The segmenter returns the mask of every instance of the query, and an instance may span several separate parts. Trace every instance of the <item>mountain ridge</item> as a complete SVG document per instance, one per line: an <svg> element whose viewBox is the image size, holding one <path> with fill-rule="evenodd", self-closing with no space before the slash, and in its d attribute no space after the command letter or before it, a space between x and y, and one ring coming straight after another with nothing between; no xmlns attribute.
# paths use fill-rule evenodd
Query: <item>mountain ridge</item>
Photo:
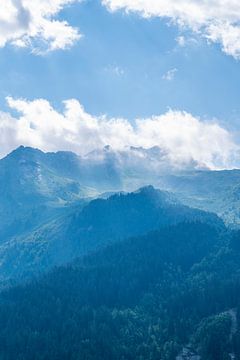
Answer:
<svg viewBox="0 0 240 360"><path fill-rule="evenodd" d="M160 228L186 221L200 221L204 223L213 224L217 227L224 227L222 221L215 215L196 209L192 209L182 204L171 194L154 189L151 185L132 193L112 195L110 198L93 200L84 206L72 208L70 212L59 217L26 234L13 238L0 245L0 275L3 279L14 278L19 279L32 276L67 262L72 261L74 257L83 255L113 242L117 242L128 237L141 235ZM12 268L13 263L17 264Z"/></svg>

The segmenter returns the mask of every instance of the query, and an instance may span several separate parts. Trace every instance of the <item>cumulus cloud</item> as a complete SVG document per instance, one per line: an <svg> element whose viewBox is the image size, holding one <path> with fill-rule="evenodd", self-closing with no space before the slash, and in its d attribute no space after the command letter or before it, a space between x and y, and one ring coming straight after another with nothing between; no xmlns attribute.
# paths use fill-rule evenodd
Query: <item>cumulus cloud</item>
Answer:
<svg viewBox="0 0 240 360"><path fill-rule="evenodd" d="M65 49L73 45L80 37L78 30L69 25L65 20L57 20L56 17L63 7L80 0L1 0L0 5L0 47L4 47L8 43L9 43L17 47L30 47L34 53L39 54L59 49Z"/></svg>
<svg viewBox="0 0 240 360"><path fill-rule="evenodd" d="M178 24L180 28L188 28L195 32L197 32L211 41L221 44L223 51L227 54L232 56L238 60L240 57L240 2L235 0L205 0L203 1L195 0L113 0L102 0L103 5L107 6L110 11L114 11L122 9L126 10L128 12L136 12L144 17L159 17L171 19L174 23Z"/></svg>
<svg viewBox="0 0 240 360"><path fill-rule="evenodd" d="M96 117L87 113L79 102L74 99L65 101L63 112L57 111L48 101L41 99L30 101L8 97L8 106L20 115L16 117L8 113L0 113L0 128L1 156L5 155L10 151L20 145L36 147L46 151L70 150L82 155L97 149L101 149L108 144L113 150L120 151L133 148L157 149L162 150L156 154L164 154L164 161L176 167L184 167L194 163L196 167L207 167L213 169L232 168L238 166L239 147L234 141L231 134L216 122L212 121L203 121L185 112L171 110L162 115L144 119L138 119L132 124L127 119L108 118L104 116Z"/></svg>

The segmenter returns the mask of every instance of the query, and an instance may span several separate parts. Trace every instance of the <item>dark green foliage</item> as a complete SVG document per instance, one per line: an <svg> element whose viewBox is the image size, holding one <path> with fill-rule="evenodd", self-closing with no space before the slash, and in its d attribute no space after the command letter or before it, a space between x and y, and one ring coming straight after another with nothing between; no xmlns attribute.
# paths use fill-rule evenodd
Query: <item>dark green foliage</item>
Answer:
<svg viewBox="0 0 240 360"><path fill-rule="evenodd" d="M213 359L225 360L230 359L229 352L230 354L230 336L232 321L230 315L224 312L223 314L210 317L201 321L199 326L194 337L194 341L195 345L198 349L203 358L207 360L215 360Z"/></svg>
<svg viewBox="0 0 240 360"><path fill-rule="evenodd" d="M40 280L25 286L11 289L1 294L0 319L0 359L7 360L49 359L124 360L173 360L195 332L196 351L199 348L203 354L203 359L219 360L213 352L213 357L206 357L204 351L209 346L212 350L212 343L222 341L224 351L228 352L229 318L221 315L202 322L203 318L218 314L237 305L240 294L240 283L236 270L240 267L239 256L230 248L227 234L209 225L198 222L194 223L182 223L142 237L129 239L115 244L77 261L70 266L58 268ZM206 328L210 336L201 343L198 336L204 332ZM226 268L221 268L223 260Z"/></svg>

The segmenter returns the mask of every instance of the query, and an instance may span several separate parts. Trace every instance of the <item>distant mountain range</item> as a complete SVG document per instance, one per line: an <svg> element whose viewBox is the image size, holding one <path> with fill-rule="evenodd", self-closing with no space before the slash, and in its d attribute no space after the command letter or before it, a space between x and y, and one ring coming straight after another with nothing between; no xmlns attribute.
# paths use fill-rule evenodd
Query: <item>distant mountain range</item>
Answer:
<svg viewBox="0 0 240 360"><path fill-rule="evenodd" d="M106 192L133 191L143 186L152 185L159 189L174 192L177 197L188 205L216 213L222 217L226 223L236 225L240 223L239 209L240 187L240 170L220 171L210 171L206 170L198 171L188 171L180 172L173 169L165 169L158 164L164 156L158 147L146 150L142 148L132 148L128 151L117 152L108 147L98 151L92 152L83 157L70 152L44 153L39 150L22 146L0 161L0 194L1 198L0 211L1 222L0 227L0 239L15 235L16 232L21 233L30 226L37 225L68 211L70 207L81 202L97 197Z"/></svg>
<svg viewBox="0 0 240 360"><path fill-rule="evenodd" d="M29 226L29 231L2 242L0 246L0 274L3 280L12 278L19 279L27 278L72 260L76 257L85 254L109 244L128 237L141 235L160 228L182 222L200 221L204 223L214 224L219 227L223 227L221 220L215 215L199 210L190 208L177 201L171 194L157 190L150 186L131 193L114 195L106 199L97 199L91 201L83 207L83 205L75 206L67 213L61 216L57 215L56 219L47 222L33 229Z"/></svg>
<svg viewBox="0 0 240 360"><path fill-rule="evenodd" d="M108 147L82 157L70 152L45 153L37 149L21 146L0 161L0 220L0 276L2 280L12 278L25 278L71 260L76 256L80 256L111 242L131 236L137 236L170 224L197 219L206 222L220 223L216 216L208 212L215 213L227 223L237 227L240 223L239 207L240 170L224 171L190 171L182 173L164 173L152 172L152 163L144 178L140 162L136 165L136 155L139 160L146 155L154 164L154 157L163 156L158 148L146 150L139 148L131 148L133 159L124 152L118 154ZM165 191L156 190L151 186L145 186L150 183ZM144 187L134 193L136 184ZM130 170L130 164L134 162L135 166Z"/></svg>
<svg viewBox="0 0 240 360"><path fill-rule="evenodd" d="M159 183L159 186L164 189L175 193L179 200L190 206L195 207L218 214L224 221L227 225L237 229L240 225L240 170L236 169L237 170L213 171L197 171L174 175L164 176Z"/></svg>
<svg viewBox="0 0 240 360"><path fill-rule="evenodd" d="M89 360L181 360L185 359L218 360L240 359L240 228L240 170L224 171L164 169L159 163L164 156L158 148L147 149L132 148L128 151L115 152L109 146L81 157L70 152L44 153L36 149L20 147L0 161L0 358L4 360L82 359ZM158 165L154 160L159 157Z"/></svg>

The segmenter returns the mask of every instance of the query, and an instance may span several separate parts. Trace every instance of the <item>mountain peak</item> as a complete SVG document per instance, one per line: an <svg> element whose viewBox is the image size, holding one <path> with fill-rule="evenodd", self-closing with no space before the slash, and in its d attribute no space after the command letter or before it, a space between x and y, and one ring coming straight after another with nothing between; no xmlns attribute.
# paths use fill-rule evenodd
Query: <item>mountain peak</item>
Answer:
<svg viewBox="0 0 240 360"><path fill-rule="evenodd" d="M17 158L23 156L27 156L40 155L45 154L42 151L36 148L30 147L28 147L21 145L6 156L6 158Z"/></svg>
<svg viewBox="0 0 240 360"><path fill-rule="evenodd" d="M146 201L150 201L158 206L160 204L164 206L179 205L180 203L176 196L174 194L167 191L156 188L155 187L151 185L147 185L147 186L142 187L133 193L134 194L138 196L140 196L146 199Z"/></svg>
<svg viewBox="0 0 240 360"><path fill-rule="evenodd" d="M137 190L135 193L141 193L152 194L157 192L160 190L158 190L151 185L148 185L144 186Z"/></svg>

